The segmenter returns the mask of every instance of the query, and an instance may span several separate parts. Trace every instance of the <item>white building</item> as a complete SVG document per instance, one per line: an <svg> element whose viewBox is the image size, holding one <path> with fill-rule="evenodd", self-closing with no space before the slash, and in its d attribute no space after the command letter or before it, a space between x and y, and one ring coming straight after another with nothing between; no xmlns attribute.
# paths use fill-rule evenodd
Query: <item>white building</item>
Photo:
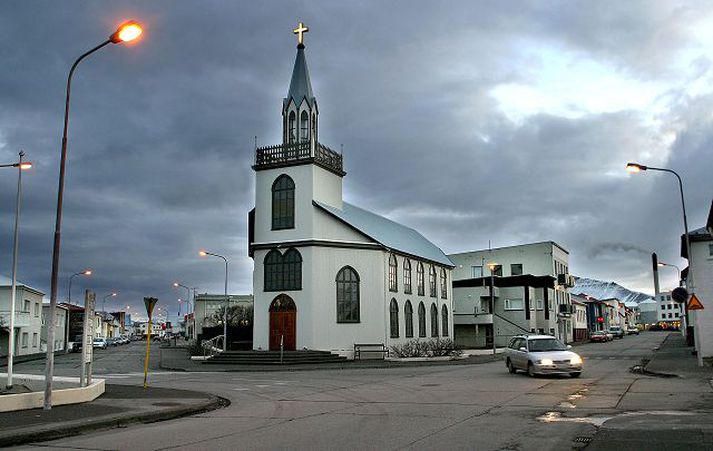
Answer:
<svg viewBox="0 0 713 451"><path fill-rule="evenodd" d="M254 294L254 316L253 349L279 349L282 339L286 349L305 349L326 350L350 356L356 343L383 344L387 346L417 337L452 337L450 278L452 263L440 249L414 230L343 201L342 185L345 174L342 156L318 142L318 105L311 86L303 44L299 43L288 94L282 105L282 144L257 149L255 162L256 186L255 208L249 214L249 251L254 260L253 286Z"/></svg>
<svg viewBox="0 0 713 451"><path fill-rule="evenodd" d="M680 327L683 315L683 304L674 301L671 296L671 291L665 291L656 296L657 314L657 323L665 323L669 327Z"/></svg>
<svg viewBox="0 0 713 451"><path fill-rule="evenodd" d="M15 336L14 345L14 355L28 355L42 352L40 345L40 338L42 323L42 301L44 293L17 281L16 286L16 298L14 332ZM12 279L0 275L0 355L8 356L11 294Z"/></svg>
<svg viewBox="0 0 713 451"><path fill-rule="evenodd" d="M55 310L55 331L54 350L56 351L67 350L67 345L66 341L67 335L67 329L69 321L69 312L67 308L58 304ZM50 301L47 299L43 299L41 329L40 347L42 352L46 352L47 348L47 319L50 309Z"/></svg>
<svg viewBox="0 0 713 451"><path fill-rule="evenodd" d="M574 337L573 338L575 342L581 342L587 340L589 335L588 328L587 308L585 303L578 301L573 296L571 300L573 307L573 312L572 321L574 333Z"/></svg>
<svg viewBox="0 0 713 451"><path fill-rule="evenodd" d="M695 346L697 353L699 365L713 360L713 202L712 202L706 226L690 232L691 250L690 258L682 242L681 256L689 259L689 267L684 272L687 286L693 283L693 290L705 309L689 311L689 319L694 328Z"/></svg>
<svg viewBox="0 0 713 451"><path fill-rule="evenodd" d="M569 288L574 285L574 280L569 274L567 250L552 241L541 242L453 254L448 256L456 266L453 271L455 312L454 319L457 339L464 345L487 346L492 342L493 327L495 327L496 345L505 345L511 336L525 331L551 334L565 342L573 342L572 307ZM482 310L483 302L489 303L489 291L483 292L483 285L489 285L491 263L495 264L493 272L495 280L495 316L474 316L474 312Z"/></svg>

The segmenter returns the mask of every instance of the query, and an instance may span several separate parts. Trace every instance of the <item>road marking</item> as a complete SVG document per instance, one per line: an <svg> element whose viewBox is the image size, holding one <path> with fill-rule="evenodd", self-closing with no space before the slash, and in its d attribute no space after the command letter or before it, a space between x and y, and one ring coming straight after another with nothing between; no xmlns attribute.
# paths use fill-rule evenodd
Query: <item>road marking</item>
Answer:
<svg viewBox="0 0 713 451"><path fill-rule="evenodd" d="M266 388L270 386L271 385L258 384L254 385L258 388Z"/></svg>
<svg viewBox="0 0 713 451"><path fill-rule="evenodd" d="M237 391L248 391L251 389L247 388L235 388L232 390Z"/></svg>

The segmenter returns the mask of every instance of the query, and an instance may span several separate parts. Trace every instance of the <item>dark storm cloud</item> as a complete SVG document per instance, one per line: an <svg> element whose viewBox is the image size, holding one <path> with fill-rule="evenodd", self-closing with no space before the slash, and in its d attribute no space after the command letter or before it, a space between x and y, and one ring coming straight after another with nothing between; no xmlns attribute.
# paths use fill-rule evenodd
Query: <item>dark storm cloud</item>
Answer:
<svg viewBox="0 0 713 451"><path fill-rule="evenodd" d="M123 19L139 18L147 25L145 39L132 47L110 46L81 64L74 81L63 239L61 299L69 274L91 266L96 275L76 283L103 293L120 290L119 302L139 307L141 296L152 294L171 303L186 293L170 289L173 279L212 293L222 291L222 262L196 257L201 246L230 257L230 292L251 292L252 262L246 255L246 215L253 203L253 143L272 144L280 140L280 108L294 59L294 38L289 31L299 19L308 24L307 57L320 109L320 140L336 150L344 144L347 199L416 227L448 252L552 238L570 250L572 271L579 275L613 279L639 288L646 285L646 270L637 254L611 248L611 243L656 250L663 259L675 260L680 223L674 181L652 173L627 178L621 171L627 160L656 148L654 131L640 111L627 110L568 118L545 112L514 122L504 114L489 91L501 84L531 82L544 63L519 49L524 43L565 49L642 80L671 80L670 60L693 39L688 25L702 10L694 3L607 2L606 6L584 2L543 3L449 2L448 7L432 2L257 2L134 2L111 3L62 2L3 3L0 15L0 158L11 162L22 147L37 166L24 178L20 279L48 291L65 75L74 58L102 39ZM701 225L713 188L706 169L711 164L710 100L690 97L673 82L662 121L674 124L678 133L670 155L651 155L685 173L692 228ZM0 178L0 272L9 273L15 179L9 171ZM709 59L700 57L694 72L698 78L711 74Z"/></svg>

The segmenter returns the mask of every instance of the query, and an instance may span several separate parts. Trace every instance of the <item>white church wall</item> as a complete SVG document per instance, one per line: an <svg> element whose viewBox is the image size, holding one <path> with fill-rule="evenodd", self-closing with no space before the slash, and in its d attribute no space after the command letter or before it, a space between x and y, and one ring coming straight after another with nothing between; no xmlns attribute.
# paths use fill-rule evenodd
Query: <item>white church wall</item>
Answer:
<svg viewBox="0 0 713 451"><path fill-rule="evenodd" d="M331 172L318 166L312 166L313 170L312 175L313 179L312 184L314 192L314 200L327 204L340 209L342 208L342 191L343 187L342 182L342 177L338 176Z"/></svg>
<svg viewBox="0 0 713 451"><path fill-rule="evenodd" d="M341 241L365 243L374 243L371 239L345 225L333 216L317 207L314 207L314 216L313 220L314 228L314 236L321 239Z"/></svg>

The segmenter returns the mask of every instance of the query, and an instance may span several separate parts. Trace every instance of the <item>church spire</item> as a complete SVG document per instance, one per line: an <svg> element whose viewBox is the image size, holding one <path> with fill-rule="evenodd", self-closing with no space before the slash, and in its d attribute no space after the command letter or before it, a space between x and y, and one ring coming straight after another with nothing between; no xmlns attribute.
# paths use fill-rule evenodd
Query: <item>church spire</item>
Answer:
<svg viewBox="0 0 713 451"><path fill-rule="evenodd" d="M301 22L293 31L298 37L297 53L287 96L283 102L283 140L285 144L309 142L313 152L317 141L317 125L318 109L316 100L313 93L305 55L304 34L310 30Z"/></svg>

